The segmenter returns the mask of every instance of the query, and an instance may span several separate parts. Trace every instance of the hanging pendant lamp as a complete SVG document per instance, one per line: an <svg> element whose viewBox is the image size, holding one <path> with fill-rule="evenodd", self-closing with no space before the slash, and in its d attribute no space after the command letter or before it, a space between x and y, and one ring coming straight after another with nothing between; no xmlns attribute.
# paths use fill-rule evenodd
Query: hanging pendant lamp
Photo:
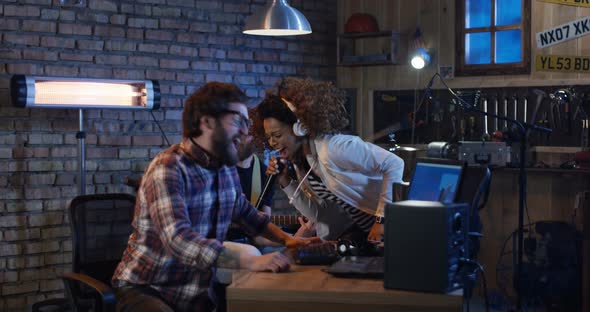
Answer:
<svg viewBox="0 0 590 312"><path fill-rule="evenodd" d="M288 4L286 0L272 0L264 9L249 16L246 20L245 26L243 34L269 36L280 36L303 35L311 33L312 29L308 21L302 13Z"/></svg>

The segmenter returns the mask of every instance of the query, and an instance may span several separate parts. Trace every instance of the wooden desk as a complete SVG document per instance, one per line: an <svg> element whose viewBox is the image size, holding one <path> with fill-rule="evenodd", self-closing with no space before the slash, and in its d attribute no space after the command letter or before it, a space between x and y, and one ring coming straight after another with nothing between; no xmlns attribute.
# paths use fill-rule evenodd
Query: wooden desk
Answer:
<svg viewBox="0 0 590 312"><path fill-rule="evenodd" d="M407 311L461 311L462 305L462 294L451 295L433 294L383 289L383 280L336 278L321 271L322 267L314 266L293 266L290 272L284 273L238 272L234 276L233 282L227 289L227 302L228 312L251 311L263 312L268 311L294 312L299 311L311 312L316 311L330 312Z"/></svg>

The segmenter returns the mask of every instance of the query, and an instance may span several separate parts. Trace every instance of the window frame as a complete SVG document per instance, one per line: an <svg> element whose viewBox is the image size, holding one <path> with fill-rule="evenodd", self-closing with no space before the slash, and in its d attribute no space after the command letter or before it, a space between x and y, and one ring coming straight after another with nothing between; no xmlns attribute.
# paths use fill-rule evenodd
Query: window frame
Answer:
<svg viewBox="0 0 590 312"><path fill-rule="evenodd" d="M456 40L456 46L455 61L456 63L455 76L495 75L508 74L530 74L531 70L531 0L522 0L521 5L522 14L520 27L508 26L495 26L495 17L493 12L495 12L496 1L492 0L492 5L491 9L492 15L492 25L488 27L482 27L467 29L465 27L465 22L466 18L465 13L465 0L456 1L456 11L457 21L455 30ZM520 63L492 64L465 64L465 37L467 33L491 32L491 60L495 60L495 32L503 30L510 30L513 29L521 29L521 34L522 46L521 51L522 59Z"/></svg>

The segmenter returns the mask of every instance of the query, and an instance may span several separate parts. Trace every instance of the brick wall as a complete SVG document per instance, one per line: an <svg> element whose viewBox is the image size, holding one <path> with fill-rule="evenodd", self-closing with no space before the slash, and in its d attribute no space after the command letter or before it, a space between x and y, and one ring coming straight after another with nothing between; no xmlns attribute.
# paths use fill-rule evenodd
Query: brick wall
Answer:
<svg viewBox="0 0 590 312"><path fill-rule="evenodd" d="M288 38L256 37L240 34L245 17L262 6L266 0L192 0L146 0L130 1L82 0L82 6L73 6L74 1L42 0L0 0L0 311L22 311L38 300L63 296L61 281L56 277L71 266L71 245L66 206L77 193L78 174L77 147L78 111L62 109L14 109L9 102L9 80L12 74L123 79L151 79L160 81L162 89L162 109L153 112L171 142L178 142L181 134L180 124L182 104L188 94L208 81L224 81L239 84L251 97L259 97L280 78L287 75L307 76L328 80L335 80L336 0L295 0L290 3L302 11L312 25L314 33L308 36ZM132 192L123 182L124 176L138 176L154 156L165 147L165 142L148 111L88 110L85 115L87 157L86 168L87 193ZM279 193L278 203L285 204Z"/></svg>

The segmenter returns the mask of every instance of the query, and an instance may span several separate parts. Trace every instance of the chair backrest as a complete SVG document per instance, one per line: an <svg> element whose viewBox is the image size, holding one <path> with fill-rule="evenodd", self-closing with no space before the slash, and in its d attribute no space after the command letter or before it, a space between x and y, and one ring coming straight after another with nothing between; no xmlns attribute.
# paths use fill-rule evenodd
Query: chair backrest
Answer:
<svg viewBox="0 0 590 312"><path fill-rule="evenodd" d="M132 221L135 202L135 196L128 194L112 193L108 194L81 195L74 198L69 205L69 215L72 232L73 266L73 271L77 273L84 273L110 286L111 277L127 245L129 236L132 231Z"/></svg>
<svg viewBox="0 0 590 312"><path fill-rule="evenodd" d="M476 212L476 210L482 209L486 202L489 192L489 186L491 182L491 170L486 166L467 166L464 171L462 184L457 195L457 202L462 202L470 204L470 215Z"/></svg>
<svg viewBox="0 0 590 312"><path fill-rule="evenodd" d="M491 170L486 166L467 166L464 171L463 182L457 196L457 202L468 203L469 207L468 215L469 219L468 223L469 227L468 235L469 239L468 246L468 258L475 259L478 253L480 245L479 237L481 236L482 226L481 220L479 214L479 210L483 208L486 204L489 192L489 188L491 181Z"/></svg>

